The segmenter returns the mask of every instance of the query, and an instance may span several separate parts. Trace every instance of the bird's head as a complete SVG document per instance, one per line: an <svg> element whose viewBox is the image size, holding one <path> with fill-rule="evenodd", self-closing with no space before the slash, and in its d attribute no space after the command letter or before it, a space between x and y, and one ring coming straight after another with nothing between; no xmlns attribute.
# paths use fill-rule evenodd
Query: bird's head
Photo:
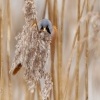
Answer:
<svg viewBox="0 0 100 100"><path fill-rule="evenodd" d="M39 31L49 32L47 33L51 34L52 32L52 22L51 24L50 20L46 19L42 19L39 23L38 25Z"/></svg>

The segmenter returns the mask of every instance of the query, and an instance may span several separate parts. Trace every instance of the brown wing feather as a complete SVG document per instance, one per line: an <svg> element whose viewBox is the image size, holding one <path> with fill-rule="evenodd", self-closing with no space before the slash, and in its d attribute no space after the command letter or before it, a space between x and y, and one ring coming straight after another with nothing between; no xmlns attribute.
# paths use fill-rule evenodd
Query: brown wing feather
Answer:
<svg viewBox="0 0 100 100"><path fill-rule="evenodd" d="M18 64L18 67L17 65L13 71L13 75L17 74L17 72L21 69L22 65L20 64Z"/></svg>

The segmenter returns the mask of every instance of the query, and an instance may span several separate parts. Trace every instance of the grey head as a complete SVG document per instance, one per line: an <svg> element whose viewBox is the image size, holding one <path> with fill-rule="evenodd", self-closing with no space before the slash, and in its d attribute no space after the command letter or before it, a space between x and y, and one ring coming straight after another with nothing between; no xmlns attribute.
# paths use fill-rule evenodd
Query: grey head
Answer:
<svg viewBox="0 0 100 100"><path fill-rule="evenodd" d="M49 33L50 35L52 32L52 24L50 20L46 19L42 19L39 23L38 25L39 31L45 31Z"/></svg>

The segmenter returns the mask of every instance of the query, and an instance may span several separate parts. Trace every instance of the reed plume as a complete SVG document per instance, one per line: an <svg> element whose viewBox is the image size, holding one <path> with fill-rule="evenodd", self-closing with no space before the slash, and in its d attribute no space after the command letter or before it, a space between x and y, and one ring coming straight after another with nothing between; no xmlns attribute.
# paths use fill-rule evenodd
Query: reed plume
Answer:
<svg viewBox="0 0 100 100"><path fill-rule="evenodd" d="M24 76L25 80L26 80L29 87L29 90L33 93L35 89L37 84L40 80L42 78L44 78L44 87L41 91L42 99L45 100L48 98L50 93L49 93L52 88L52 83L50 74L45 70L45 64L46 62L50 51L51 35L46 32L39 32L39 30L37 24L37 17L35 8L33 0L25 0L24 10L25 24L22 31L16 38L16 39L18 42L16 46L15 55L11 70L9 71L11 72L15 75L20 69L22 67L23 67L25 71Z"/></svg>

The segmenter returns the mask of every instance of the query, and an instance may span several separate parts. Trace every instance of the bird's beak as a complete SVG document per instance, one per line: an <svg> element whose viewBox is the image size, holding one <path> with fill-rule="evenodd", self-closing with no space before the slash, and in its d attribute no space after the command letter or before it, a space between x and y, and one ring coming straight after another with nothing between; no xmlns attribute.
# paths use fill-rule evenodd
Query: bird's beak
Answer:
<svg viewBox="0 0 100 100"><path fill-rule="evenodd" d="M36 27L36 23L34 23L33 26Z"/></svg>
<svg viewBox="0 0 100 100"><path fill-rule="evenodd" d="M43 31L46 31L46 28L43 28Z"/></svg>

